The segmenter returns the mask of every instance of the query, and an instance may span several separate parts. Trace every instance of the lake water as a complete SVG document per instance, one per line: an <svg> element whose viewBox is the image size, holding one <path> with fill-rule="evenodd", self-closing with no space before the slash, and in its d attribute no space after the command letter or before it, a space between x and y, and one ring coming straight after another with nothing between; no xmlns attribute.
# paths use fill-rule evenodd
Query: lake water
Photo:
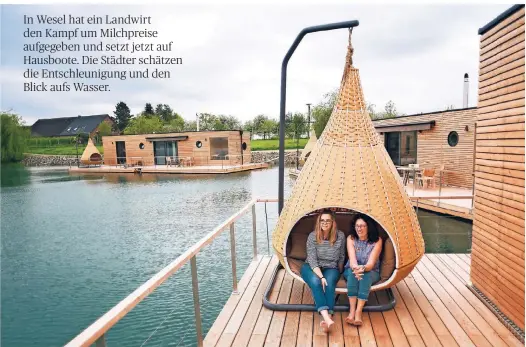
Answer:
<svg viewBox="0 0 526 347"><path fill-rule="evenodd" d="M255 197L278 197L278 168L226 175L203 175L189 176L167 175L69 175L66 168L27 168L3 165L1 173L1 296L2 346L58 346L66 343L205 235ZM117 324L107 335L107 346L195 346L195 334L190 269L189 263L168 280ZM232 291L229 232L225 232L197 256L200 299L204 333L208 331ZM471 246L471 223L419 210L419 218L426 243L426 252L450 253L465 253ZM236 224L237 273L239 279L252 259L252 221L249 213ZM267 203L268 225L265 218L265 204L257 205L258 250L266 254L269 247L267 240L267 224L270 235L277 219L277 203ZM285 192L286 197L295 182L286 175Z"/></svg>

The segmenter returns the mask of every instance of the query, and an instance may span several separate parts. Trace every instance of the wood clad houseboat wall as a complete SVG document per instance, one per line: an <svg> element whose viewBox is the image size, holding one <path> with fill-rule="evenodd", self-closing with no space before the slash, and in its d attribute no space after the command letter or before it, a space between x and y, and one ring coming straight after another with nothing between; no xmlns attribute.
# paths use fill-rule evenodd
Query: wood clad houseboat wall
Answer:
<svg viewBox="0 0 526 347"><path fill-rule="evenodd" d="M411 131L414 125L434 121L433 125L428 129L416 131L417 137L417 162L421 167L437 169L435 175L438 180L439 174L438 170L444 164L444 171L442 179L442 183L446 185L471 189L473 185L473 166L475 127L477 112L477 107L405 116L395 118L372 121L381 139L385 144L385 135L387 131ZM448 135L453 131L458 134L458 143L454 146L450 146L448 142Z"/></svg>
<svg viewBox="0 0 526 347"><path fill-rule="evenodd" d="M169 141L176 140L177 144L177 157L184 159L192 157L193 165L202 166L241 165L241 153L243 153L243 163L246 164L251 162L250 132L245 132L241 135L240 131L208 131L153 134L106 136L103 137L104 159L105 164L114 166L117 162L117 153L116 142L123 141L125 145L127 163L135 163L139 160L145 165L154 165L154 143L153 139L165 138ZM222 144L228 142L228 151L225 150L221 152L221 156L212 157L211 148L210 140L219 138L223 138ZM242 151L242 143L246 143L246 149Z"/></svg>
<svg viewBox="0 0 526 347"><path fill-rule="evenodd" d="M525 130L525 40L525 11L524 5L512 7L508 15L494 22L495 26L482 28L479 32L480 36L480 48L478 106L476 137L474 210L471 273L471 282L520 328L524 330L525 307L524 262L525 201L524 196Z"/></svg>

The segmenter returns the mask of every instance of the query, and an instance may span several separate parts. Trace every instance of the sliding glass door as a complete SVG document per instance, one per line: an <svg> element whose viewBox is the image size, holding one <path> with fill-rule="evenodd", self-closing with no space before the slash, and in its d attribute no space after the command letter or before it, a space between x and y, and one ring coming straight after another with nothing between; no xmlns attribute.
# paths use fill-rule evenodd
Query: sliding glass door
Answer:
<svg viewBox="0 0 526 347"><path fill-rule="evenodd" d="M386 149L392 160L395 165L400 166L405 166L417 163L417 131L409 131L407 132L391 132L385 133L385 145Z"/></svg>
<svg viewBox="0 0 526 347"><path fill-rule="evenodd" d="M178 155L177 141L154 141L154 147L155 165L166 165L166 157L171 157L175 160Z"/></svg>

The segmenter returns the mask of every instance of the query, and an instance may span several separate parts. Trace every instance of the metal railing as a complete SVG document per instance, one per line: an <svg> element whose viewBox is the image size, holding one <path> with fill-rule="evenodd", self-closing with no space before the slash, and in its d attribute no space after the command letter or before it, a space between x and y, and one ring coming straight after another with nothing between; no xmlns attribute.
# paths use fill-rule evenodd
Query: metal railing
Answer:
<svg viewBox="0 0 526 347"><path fill-rule="evenodd" d="M68 343L65 347L89 346L94 343L99 347L106 347L106 335L109 330L158 287L179 270L187 263L190 262L191 269L192 285L197 341L198 346L203 346L203 335L200 304L199 303L199 298L197 268L196 258L198 253L226 230L229 229L230 233L230 237L233 285L233 293L238 295L236 267L235 232L235 222L251 210L252 214L252 225L253 259L255 260L258 254L257 246L256 225L256 204L259 202L268 202L277 202L279 199L253 199L244 207L188 249L171 263L138 288Z"/></svg>
<svg viewBox="0 0 526 347"><path fill-rule="evenodd" d="M135 156L119 157L108 159L103 157L103 164L109 166L122 167L151 166L155 167L159 166L176 167L203 166L212 166L217 167L221 166L222 170L226 167L238 166L242 164L251 164L251 154L245 154L241 155L236 155L214 156L204 155L182 156Z"/></svg>

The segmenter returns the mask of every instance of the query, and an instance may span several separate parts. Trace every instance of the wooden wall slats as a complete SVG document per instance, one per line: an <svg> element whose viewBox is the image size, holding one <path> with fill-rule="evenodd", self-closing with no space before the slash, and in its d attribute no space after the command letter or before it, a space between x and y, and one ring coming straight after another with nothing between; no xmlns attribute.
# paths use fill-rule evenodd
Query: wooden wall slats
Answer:
<svg viewBox="0 0 526 347"><path fill-rule="evenodd" d="M512 154L494 154L490 153L478 152L475 157L479 159L494 160L509 161L511 162L524 163L524 155Z"/></svg>
<svg viewBox="0 0 526 347"><path fill-rule="evenodd" d="M477 145L488 147L491 146L505 147L503 146L520 147L524 147L525 143L525 139L501 139L497 140L477 140Z"/></svg>
<svg viewBox="0 0 526 347"><path fill-rule="evenodd" d="M487 90L487 88L496 88L494 89L500 88L499 83L503 83L507 80L519 76L525 72L524 64L518 64L517 67L513 67L505 72L496 74L494 77L488 78L481 82L479 84L480 91L478 92L485 93ZM498 87L494 87L495 84Z"/></svg>
<svg viewBox="0 0 526 347"><path fill-rule="evenodd" d="M502 206L502 204L487 199L477 195L475 198L475 204L481 204L498 212L502 213L502 218L519 225L521 224L516 220L520 220L524 221L524 212L522 211L509 208ZM477 206L474 207L477 208Z"/></svg>
<svg viewBox="0 0 526 347"><path fill-rule="evenodd" d="M489 194L503 198L503 199L512 200L515 202L519 202L523 204L524 204L524 195L520 193L519 194L507 191L482 184L482 182L478 181L477 182L477 189L478 189Z"/></svg>
<svg viewBox="0 0 526 347"><path fill-rule="evenodd" d="M496 182L500 182L516 186L519 188L517 189L523 189L525 186L525 182L524 178L517 178L505 176L501 175L484 172L477 171L479 172L475 172L475 176L476 178L487 179Z"/></svg>
<svg viewBox="0 0 526 347"><path fill-rule="evenodd" d="M486 46L506 33L503 29L509 26L518 19L525 16L524 8L512 14L492 28L481 37L480 42L480 47L481 51Z"/></svg>
<svg viewBox="0 0 526 347"><path fill-rule="evenodd" d="M503 96L525 90L524 85L524 81L510 85L506 87L499 88L493 91L479 94L479 102L485 101L489 99L492 99L496 97Z"/></svg>
<svg viewBox="0 0 526 347"><path fill-rule="evenodd" d="M498 189L509 192L521 195L524 194L524 187L519 186L510 184L504 183L500 181L495 181L486 179L480 176L477 176L477 184L484 186L492 187Z"/></svg>
<svg viewBox="0 0 526 347"><path fill-rule="evenodd" d="M514 74L508 78L506 78L502 75L497 77L503 77L498 79L500 82L487 85L486 87L479 89L479 95L484 95L485 97L488 93L492 92L517 84L524 84L525 79L524 74L524 67L519 70L523 70L521 74L519 71L513 70L510 72Z"/></svg>
<svg viewBox="0 0 526 347"><path fill-rule="evenodd" d="M499 309L504 312L504 308L518 320L519 326L524 320L524 313L520 313L525 311L520 305L521 300L513 295L513 293L503 284L499 275L492 276L483 270L484 266L477 262L477 265L472 272L476 279L482 282L483 287L477 286L479 288L486 288L484 281L490 281L487 283L490 294L499 301L492 301L495 302L499 302ZM485 258L477 258L481 260Z"/></svg>
<svg viewBox="0 0 526 347"><path fill-rule="evenodd" d="M525 120L525 115L520 113L523 111L521 108L512 109L496 112L495 113L505 114L504 116L496 118L485 120L477 120L477 126L481 128L480 131L484 130L488 126L514 124L513 123L519 124L523 124Z"/></svg>
<svg viewBox="0 0 526 347"><path fill-rule="evenodd" d="M481 48L481 54L493 51L497 49L499 45L515 37L524 32L523 28L525 22L524 15L502 29L498 34L485 39L486 40L480 44L484 44Z"/></svg>
<svg viewBox="0 0 526 347"><path fill-rule="evenodd" d="M476 159L475 161L476 165L478 165L497 168L509 169L513 170L524 171L524 168L525 164L523 163L510 162L506 161L492 160L480 159Z"/></svg>
<svg viewBox="0 0 526 347"><path fill-rule="evenodd" d="M483 191L477 185L476 196L498 204L503 205L508 213L517 217L524 217L524 204L518 203L518 202L505 199L501 196L495 194L487 193Z"/></svg>
<svg viewBox="0 0 526 347"><path fill-rule="evenodd" d="M484 294L494 303L499 302L499 309L506 315L520 326L525 324L521 319L524 314L521 315L516 305L510 304L503 299L502 293L499 289L499 285L495 285L493 280L488 281L488 277L479 277L482 275L477 271L472 271L472 283L478 288L485 288Z"/></svg>
<svg viewBox="0 0 526 347"><path fill-rule="evenodd" d="M504 102L511 101L520 100L524 100L525 95L525 91L523 90L519 90L521 91L514 92L500 96L496 98L488 99L483 101L479 101L479 107L483 108L484 107L493 105L497 105Z"/></svg>
<svg viewBox="0 0 526 347"><path fill-rule="evenodd" d="M479 70L481 74L486 74L490 72L494 72L494 74L487 74L489 75L484 77L488 78L493 77L503 72L510 70L512 66L519 66L524 64L516 63L524 59L524 54L520 51L513 53L484 67Z"/></svg>
<svg viewBox="0 0 526 347"><path fill-rule="evenodd" d="M496 53L491 57L485 60L480 63L480 68L485 68L485 67L495 63L508 57L524 49L525 46L524 41L524 32L521 39L520 35L514 38L515 39L519 39L518 43L498 53Z"/></svg>
<svg viewBox="0 0 526 347"><path fill-rule="evenodd" d="M475 188L471 267L471 281L520 327L524 330L524 253L525 199L524 195L525 177L525 103L524 98L525 82L525 29L524 7L522 8L480 37L478 107L475 158Z"/></svg>
<svg viewBox="0 0 526 347"><path fill-rule="evenodd" d="M479 62L482 63L496 56L500 53L506 50L511 48L512 49L516 46L520 44L520 43L525 40L524 31L517 36L509 40L504 42L499 45L495 49L486 51L486 53L482 53L480 57Z"/></svg>

